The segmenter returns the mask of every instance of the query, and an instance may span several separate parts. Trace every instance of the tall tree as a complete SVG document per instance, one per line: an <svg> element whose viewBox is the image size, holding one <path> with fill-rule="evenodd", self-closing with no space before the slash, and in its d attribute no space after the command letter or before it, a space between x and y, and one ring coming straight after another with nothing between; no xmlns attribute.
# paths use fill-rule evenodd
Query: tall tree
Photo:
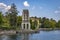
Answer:
<svg viewBox="0 0 60 40"><path fill-rule="evenodd" d="M56 27L59 28L60 28L60 20L56 23Z"/></svg>
<svg viewBox="0 0 60 40"><path fill-rule="evenodd" d="M35 19L34 24L36 28L38 24L37 20L37 17L35 15Z"/></svg>
<svg viewBox="0 0 60 40"><path fill-rule="evenodd" d="M17 16L18 12L15 4L14 3L11 5L11 9L9 11L9 18L10 26L17 26Z"/></svg>
<svg viewBox="0 0 60 40"><path fill-rule="evenodd" d="M41 27L44 28L50 28L51 27L50 22L51 21L47 18L43 18L42 21L43 19Z"/></svg>
<svg viewBox="0 0 60 40"><path fill-rule="evenodd" d="M39 21L40 24L42 20L40 16Z"/></svg>
<svg viewBox="0 0 60 40"><path fill-rule="evenodd" d="M56 21L51 18L50 22L51 24L51 28L56 28Z"/></svg>
<svg viewBox="0 0 60 40"><path fill-rule="evenodd" d="M22 21L22 17L21 16L17 16L17 26L21 26Z"/></svg>
<svg viewBox="0 0 60 40"><path fill-rule="evenodd" d="M3 21L2 16L2 12L0 12L0 28L2 25Z"/></svg>
<svg viewBox="0 0 60 40"><path fill-rule="evenodd" d="M41 20L41 27L44 28L44 22L46 21L46 17L43 17Z"/></svg>
<svg viewBox="0 0 60 40"><path fill-rule="evenodd" d="M4 15L6 16L3 16L3 26L5 27L9 27L9 23L8 16Z"/></svg>
<svg viewBox="0 0 60 40"><path fill-rule="evenodd" d="M39 27L41 27L42 18L40 16L39 19Z"/></svg>

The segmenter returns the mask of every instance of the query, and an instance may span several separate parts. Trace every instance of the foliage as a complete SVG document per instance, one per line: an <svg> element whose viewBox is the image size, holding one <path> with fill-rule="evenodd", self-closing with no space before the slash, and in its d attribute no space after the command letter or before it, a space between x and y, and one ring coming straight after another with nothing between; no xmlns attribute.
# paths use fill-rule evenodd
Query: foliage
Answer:
<svg viewBox="0 0 60 40"><path fill-rule="evenodd" d="M52 19L50 21L50 27L52 28L56 28L56 21Z"/></svg>
<svg viewBox="0 0 60 40"><path fill-rule="evenodd" d="M9 26L9 21L7 17L5 15L3 18L3 26L5 27L9 27L10 25Z"/></svg>
<svg viewBox="0 0 60 40"><path fill-rule="evenodd" d="M41 21L42 24L41 27L44 28L56 28L56 21L52 19L50 20L47 18L43 17L42 19L42 23Z"/></svg>
<svg viewBox="0 0 60 40"><path fill-rule="evenodd" d="M2 12L0 12L0 28L2 25L3 21L2 16Z"/></svg>
<svg viewBox="0 0 60 40"><path fill-rule="evenodd" d="M59 28L60 28L60 20L56 23L56 27Z"/></svg>
<svg viewBox="0 0 60 40"><path fill-rule="evenodd" d="M22 17L21 16L17 16L17 26L21 26L22 21Z"/></svg>
<svg viewBox="0 0 60 40"><path fill-rule="evenodd" d="M33 23L31 19L30 18L31 29L33 29L33 30L37 28L38 24L37 20L36 19L38 17L35 17L35 21L34 19Z"/></svg>
<svg viewBox="0 0 60 40"><path fill-rule="evenodd" d="M34 29L32 30L36 29L34 22L32 22L31 27L31 29Z"/></svg>
<svg viewBox="0 0 60 40"><path fill-rule="evenodd" d="M17 26L17 16L18 12L15 4L12 4L11 7L12 8L8 11L9 15L9 20L10 26L15 26L13 27Z"/></svg>

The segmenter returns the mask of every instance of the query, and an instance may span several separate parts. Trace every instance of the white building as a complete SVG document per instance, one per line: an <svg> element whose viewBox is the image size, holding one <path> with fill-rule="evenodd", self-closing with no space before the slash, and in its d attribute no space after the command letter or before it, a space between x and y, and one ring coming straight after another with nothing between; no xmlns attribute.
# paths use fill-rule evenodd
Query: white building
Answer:
<svg viewBox="0 0 60 40"><path fill-rule="evenodd" d="M22 29L24 29L29 30L30 28L30 22L29 15L29 11L26 9L24 9L22 13Z"/></svg>

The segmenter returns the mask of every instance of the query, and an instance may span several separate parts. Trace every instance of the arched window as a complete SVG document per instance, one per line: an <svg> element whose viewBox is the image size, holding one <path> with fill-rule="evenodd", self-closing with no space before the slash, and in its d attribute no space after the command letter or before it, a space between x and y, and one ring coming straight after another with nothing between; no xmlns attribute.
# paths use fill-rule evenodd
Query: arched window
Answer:
<svg viewBox="0 0 60 40"><path fill-rule="evenodd" d="M24 25L24 30L25 28L25 23Z"/></svg>
<svg viewBox="0 0 60 40"><path fill-rule="evenodd" d="M28 25L27 23L27 30L29 26Z"/></svg>

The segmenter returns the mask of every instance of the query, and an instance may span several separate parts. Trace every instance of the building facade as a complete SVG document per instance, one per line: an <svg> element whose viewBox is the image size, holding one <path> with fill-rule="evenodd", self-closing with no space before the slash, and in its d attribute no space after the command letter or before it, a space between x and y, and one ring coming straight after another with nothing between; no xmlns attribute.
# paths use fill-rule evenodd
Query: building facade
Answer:
<svg viewBox="0 0 60 40"><path fill-rule="evenodd" d="M22 29L26 29L29 30L30 28L30 23L29 12L27 9L24 9L22 13Z"/></svg>

